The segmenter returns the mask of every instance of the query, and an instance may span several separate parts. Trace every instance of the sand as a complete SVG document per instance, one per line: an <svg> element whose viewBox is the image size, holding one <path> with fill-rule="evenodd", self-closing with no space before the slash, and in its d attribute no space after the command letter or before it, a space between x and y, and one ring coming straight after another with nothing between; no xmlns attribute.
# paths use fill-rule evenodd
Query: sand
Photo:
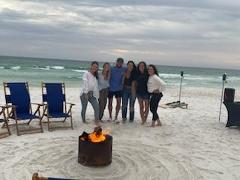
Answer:
<svg viewBox="0 0 240 180"><path fill-rule="evenodd" d="M104 129L111 129L111 134L113 137L113 155L112 164L106 167L92 168L83 166L77 162L78 150L78 137L84 130L89 132L94 128L93 117L93 111L90 105L87 111L87 120L90 124L82 124L80 116L80 104L79 95L80 89L74 88L67 88L67 100L76 104L73 110L74 124L74 130L57 130L49 133L45 124L43 133L32 134L17 136L14 128L11 128L13 134L6 138L0 140L0 180L29 180L34 172L39 172L39 174L45 176L81 179L85 180L104 179L108 180L123 179L132 180L136 179L187 180L191 179L222 180L236 180L240 179L240 132L239 128L225 128L227 116L226 108L223 106L222 110L221 123L218 122L219 104L219 100L221 93L221 89L193 88L184 89L182 100L189 104L189 109L169 109L159 108L159 112L163 125L162 127L149 128L151 120L151 114L149 114L148 123L142 126L140 123L140 119L138 103L135 104L136 115L135 122L123 124L103 123L102 125ZM171 102L177 99L178 89L170 88L164 95L161 103ZM41 98L40 88L30 88L31 96L33 102L40 102ZM108 116L106 112L103 120L107 120ZM0 101L3 102L3 96L1 95ZM237 100L240 96L238 92Z"/></svg>

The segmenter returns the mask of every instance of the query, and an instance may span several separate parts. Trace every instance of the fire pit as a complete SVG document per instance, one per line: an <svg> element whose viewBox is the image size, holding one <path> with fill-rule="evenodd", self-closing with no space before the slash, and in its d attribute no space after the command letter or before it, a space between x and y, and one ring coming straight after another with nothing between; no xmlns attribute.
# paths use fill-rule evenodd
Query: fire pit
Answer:
<svg viewBox="0 0 240 180"><path fill-rule="evenodd" d="M85 132L84 131L80 137L79 135L79 143L78 162L81 164L87 166L103 166L108 165L111 163L112 159L112 136L109 135L102 132L102 128L97 126L94 130L94 132L89 134Z"/></svg>

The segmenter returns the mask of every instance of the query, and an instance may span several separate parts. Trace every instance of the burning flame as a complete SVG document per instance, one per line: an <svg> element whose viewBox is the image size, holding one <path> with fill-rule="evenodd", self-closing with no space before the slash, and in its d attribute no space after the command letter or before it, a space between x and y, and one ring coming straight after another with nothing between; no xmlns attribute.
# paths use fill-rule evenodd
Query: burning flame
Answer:
<svg viewBox="0 0 240 180"><path fill-rule="evenodd" d="M102 133L98 135L96 132L92 132L94 133L89 134L89 136L88 136L90 140L90 141L94 142L98 143L96 142L101 142L105 140L106 138L104 134Z"/></svg>
<svg viewBox="0 0 240 180"><path fill-rule="evenodd" d="M106 139L106 135L109 134L110 130L104 130L103 132L101 127L97 127L93 130L95 131L91 133L88 135L88 137L91 142L95 142L96 143L104 141Z"/></svg>

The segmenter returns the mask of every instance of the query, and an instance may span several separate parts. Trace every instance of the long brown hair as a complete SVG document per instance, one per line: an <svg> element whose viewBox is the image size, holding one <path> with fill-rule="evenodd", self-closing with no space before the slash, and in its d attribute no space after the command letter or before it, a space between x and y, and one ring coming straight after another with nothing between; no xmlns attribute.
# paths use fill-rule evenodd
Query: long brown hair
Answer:
<svg viewBox="0 0 240 180"><path fill-rule="evenodd" d="M107 62L103 64L103 68L102 73L103 74L104 80L108 80L110 77L110 64ZM109 70L108 71L107 70L105 75L104 73L104 69L107 64L109 66Z"/></svg>
<svg viewBox="0 0 240 180"><path fill-rule="evenodd" d="M133 68L130 76L132 77L136 75L136 68L137 70L135 63L131 60L127 62L127 65L131 63L133 64Z"/></svg>
<svg viewBox="0 0 240 180"><path fill-rule="evenodd" d="M144 70L143 74L147 76L148 76L148 72L146 62L142 61L138 63L137 70L138 74L142 74L141 73L139 69L140 65L143 64L144 66Z"/></svg>
<svg viewBox="0 0 240 180"><path fill-rule="evenodd" d="M151 64L147 67L152 67L154 71L154 75L155 73L158 77L159 75L158 71L155 65Z"/></svg>
<svg viewBox="0 0 240 180"><path fill-rule="evenodd" d="M94 64L98 66L99 66L99 63L97 61L93 61L91 64L92 67ZM93 75L98 79L98 71L96 71Z"/></svg>

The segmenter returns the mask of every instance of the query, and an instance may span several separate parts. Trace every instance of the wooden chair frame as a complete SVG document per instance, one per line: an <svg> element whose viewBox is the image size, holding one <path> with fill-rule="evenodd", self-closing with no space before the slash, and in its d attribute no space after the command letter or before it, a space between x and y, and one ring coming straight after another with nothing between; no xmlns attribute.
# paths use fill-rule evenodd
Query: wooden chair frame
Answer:
<svg viewBox="0 0 240 180"><path fill-rule="evenodd" d="M0 133L0 139L11 135L11 134L8 123L8 118L6 114L6 108L9 108L6 106L0 106L1 110L0 111L0 115L3 115L2 123L3 122L2 128L6 128L7 130L7 132Z"/></svg>
<svg viewBox="0 0 240 180"><path fill-rule="evenodd" d="M46 116L47 120L48 128L49 131L56 129L64 129L69 128L73 129L73 123L72 112L72 108L75 104L67 102L66 103L66 98L65 96L65 101L63 103L64 113L68 114L70 116L68 117L64 117L64 119L59 121L52 121L49 119L53 118L55 118L50 115L48 105L46 101L44 101L43 96L46 95L47 95L46 88L46 82L42 82L41 84L42 90L42 96L44 107L44 112L45 112L43 116ZM68 119L66 118L70 118L70 126L66 126L62 127L58 126L59 127L51 127L50 124L53 123L63 123ZM61 84L62 88L62 92L66 97L65 83L61 82L62 83L55 83L57 84ZM69 107L66 106L68 105Z"/></svg>
<svg viewBox="0 0 240 180"><path fill-rule="evenodd" d="M42 122L44 111L44 106L43 104L35 103L31 103L31 98L30 98L29 111L29 115L33 115L38 117L36 118L30 118L28 122L20 123L18 123L22 120L18 117L17 118L17 113L16 106L11 103L12 102L7 102L7 98L6 101L7 106L11 107L11 109L10 111L8 107L7 109L7 116L10 120L11 119L15 120L15 124L9 124L9 126L15 125L16 126L17 134L18 136L22 134L28 134L40 132L43 133L43 129ZM26 130L22 130L18 127L21 125L29 125L33 119L39 119L39 122L40 128L33 128ZM8 84L12 83L10 82L11 83L4 82L3 84L5 97L11 94L8 94L7 89L9 89ZM25 83L25 86L30 97L28 81L27 82L22 82ZM32 109L32 105L36 105L37 106L35 111L33 113ZM41 108L42 110L42 116L41 113Z"/></svg>

